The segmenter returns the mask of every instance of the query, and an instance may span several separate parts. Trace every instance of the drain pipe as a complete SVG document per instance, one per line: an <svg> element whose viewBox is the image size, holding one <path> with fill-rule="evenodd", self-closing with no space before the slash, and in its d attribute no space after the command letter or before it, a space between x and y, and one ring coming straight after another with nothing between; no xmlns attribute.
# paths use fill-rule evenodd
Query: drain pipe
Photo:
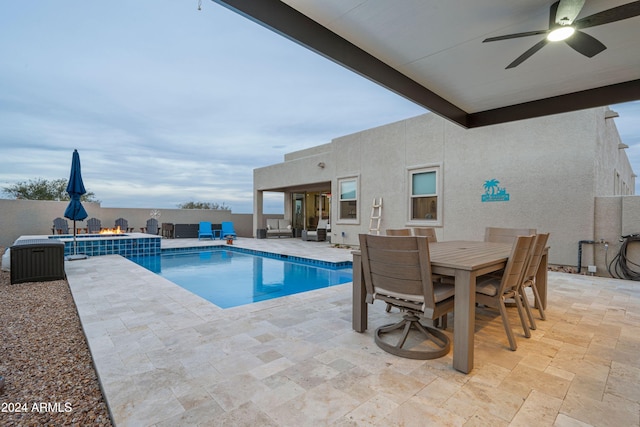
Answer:
<svg viewBox="0 0 640 427"><path fill-rule="evenodd" d="M585 244L593 244L597 243L593 240L581 240L579 241L578 258L578 267L577 265L578 270L578 274L581 274L581 270L582 250L582 245Z"/></svg>

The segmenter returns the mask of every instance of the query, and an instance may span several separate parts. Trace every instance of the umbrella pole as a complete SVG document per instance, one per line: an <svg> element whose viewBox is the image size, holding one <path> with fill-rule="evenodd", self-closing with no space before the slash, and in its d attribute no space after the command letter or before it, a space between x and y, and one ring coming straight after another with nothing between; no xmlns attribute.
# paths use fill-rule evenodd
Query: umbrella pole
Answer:
<svg viewBox="0 0 640 427"><path fill-rule="evenodd" d="M77 233L76 222L74 219L74 223L73 246L74 248L73 255L69 255L66 259L70 261L78 260L82 259L86 259L89 257L88 256L84 254L78 255L77 252Z"/></svg>

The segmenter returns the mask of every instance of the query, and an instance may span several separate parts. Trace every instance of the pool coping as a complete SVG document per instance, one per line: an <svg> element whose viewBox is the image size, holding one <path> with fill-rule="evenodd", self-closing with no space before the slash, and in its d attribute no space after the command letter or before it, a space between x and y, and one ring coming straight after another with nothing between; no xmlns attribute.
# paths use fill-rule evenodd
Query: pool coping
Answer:
<svg viewBox="0 0 640 427"><path fill-rule="evenodd" d="M352 268L352 261L340 261L336 262L321 260L310 258L277 253L241 247L220 245L213 245L211 246L198 246L178 248L163 248L160 255L178 253L185 253L207 251L217 251L228 250L235 252L261 256L268 258L290 261L308 265L321 266L326 268L335 269Z"/></svg>

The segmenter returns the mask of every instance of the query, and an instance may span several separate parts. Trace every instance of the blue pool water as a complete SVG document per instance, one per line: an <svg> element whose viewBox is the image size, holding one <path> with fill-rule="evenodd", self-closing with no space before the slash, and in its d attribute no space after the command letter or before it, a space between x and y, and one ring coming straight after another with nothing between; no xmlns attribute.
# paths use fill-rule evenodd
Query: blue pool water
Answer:
<svg viewBox="0 0 640 427"><path fill-rule="evenodd" d="M227 308L336 285L352 281L352 269L350 265L339 268L332 268L327 265L314 265L301 260L291 261L273 256L261 256L222 248L195 252L164 253L159 256L129 258L133 261L222 308Z"/></svg>

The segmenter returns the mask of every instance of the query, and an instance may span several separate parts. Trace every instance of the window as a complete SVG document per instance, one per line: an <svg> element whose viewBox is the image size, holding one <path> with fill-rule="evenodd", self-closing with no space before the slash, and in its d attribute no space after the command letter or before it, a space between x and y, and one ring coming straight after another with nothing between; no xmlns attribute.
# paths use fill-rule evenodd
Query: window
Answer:
<svg viewBox="0 0 640 427"><path fill-rule="evenodd" d="M441 223L441 207L439 201L439 194L441 193L439 176L439 167L431 167L427 168L415 169L409 171L410 193L410 221L416 222Z"/></svg>
<svg viewBox="0 0 640 427"><path fill-rule="evenodd" d="M346 178L338 180L339 194L339 220L357 220L357 203L358 183L357 178Z"/></svg>

